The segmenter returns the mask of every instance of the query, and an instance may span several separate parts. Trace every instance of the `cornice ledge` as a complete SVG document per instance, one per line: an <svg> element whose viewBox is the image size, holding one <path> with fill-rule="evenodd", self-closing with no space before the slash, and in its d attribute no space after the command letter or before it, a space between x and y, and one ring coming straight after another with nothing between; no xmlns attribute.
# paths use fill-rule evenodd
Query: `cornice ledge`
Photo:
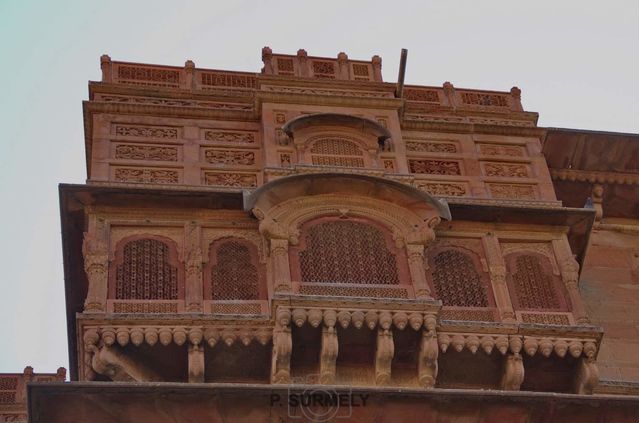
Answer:
<svg viewBox="0 0 639 423"><path fill-rule="evenodd" d="M334 95L303 93L284 92L276 91L259 91L256 95L256 101L258 105L265 103L281 103L307 105L323 105L343 107L359 107L396 110L400 108L403 100L389 97L367 97L363 96L349 95L352 92L344 92L344 95Z"/></svg>
<svg viewBox="0 0 639 423"><path fill-rule="evenodd" d="M594 183L622 184L633 185L639 185L639 174L607 171L598 171L574 169L554 169L549 169L553 180L585 182Z"/></svg>
<svg viewBox="0 0 639 423"><path fill-rule="evenodd" d="M111 113L134 114L171 117L224 119L229 120L255 121L259 121L259 113L254 110L235 110L192 107L140 104L101 102L91 101L84 101L83 103L86 113Z"/></svg>

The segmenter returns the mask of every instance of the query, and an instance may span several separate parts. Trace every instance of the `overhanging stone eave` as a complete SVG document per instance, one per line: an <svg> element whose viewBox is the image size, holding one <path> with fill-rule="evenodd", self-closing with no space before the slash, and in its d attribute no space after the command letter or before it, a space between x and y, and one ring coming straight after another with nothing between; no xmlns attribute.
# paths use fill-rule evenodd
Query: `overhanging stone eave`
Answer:
<svg viewBox="0 0 639 423"><path fill-rule="evenodd" d="M451 219L450 208L445 200L439 200L416 188L399 182L372 176L356 174L326 173L314 173L287 176L271 181L252 192L244 191L244 211L250 211L257 207L263 210L268 210L276 205L293 198L316 195L338 193L364 196L383 201L390 201L413 212L423 218L432 217L432 211L435 210L438 216L447 220Z"/></svg>

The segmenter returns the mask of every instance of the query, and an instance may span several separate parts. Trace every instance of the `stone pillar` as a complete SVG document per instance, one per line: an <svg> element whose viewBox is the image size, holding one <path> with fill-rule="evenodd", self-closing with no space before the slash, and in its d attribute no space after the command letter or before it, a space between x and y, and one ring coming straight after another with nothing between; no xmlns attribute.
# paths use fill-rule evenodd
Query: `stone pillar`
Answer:
<svg viewBox="0 0 639 423"><path fill-rule="evenodd" d="M84 267L88 281L88 291L84 306L84 312L106 312L106 306L108 291L108 278L109 256L107 239L108 237L108 228L105 220L94 215L89 216L89 226L88 230L84 235L82 251L84 260Z"/></svg>
<svg viewBox="0 0 639 423"><path fill-rule="evenodd" d="M455 93L455 89L453 84L447 81L443 83L443 90L445 95L446 101L447 102L443 105L447 105L455 109L456 109Z"/></svg>
<svg viewBox="0 0 639 423"><path fill-rule="evenodd" d="M424 328L422 332L422 337L420 345L420 349L418 359L418 382L421 387L426 388L433 388L435 385L438 372L438 364L437 360L439 351L434 325L432 329Z"/></svg>
<svg viewBox="0 0 639 423"><path fill-rule="evenodd" d="M105 54L100 57L100 62L102 74L102 82L110 83L113 82L112 79L112 64L110 56L109 56Z"/></svg>
<svg viewBox="0 0 639 423"><path fill-rule="evenodd" d="M406 244L407 249L409 269L413 286L415 291L415 297L418 299L432 299L430 288L425 276L424 259L424 244Z"/></svg>
<svg viewBox="0 0 639 423"><path fill-rule="evenodd" d="M337 332L333 324L332 326L326 326L322 327L322 336L320 358L320 375L319 382L322 384L332 384L335 382L336 370L336 361L338 354L338 341Z"/></svg>
<svg viewBox="0 0 639 423"><path fill-rule="evenodd" d="M285 309L279 308L276 314L276 323L273 332L273 345L272 356L271 379L271 383L290 383L290 361L292 350L292 339L290 325L291 314L289 310Z"/></svg>
<svg viewBox="0 0 639 423"><path fill-rule="evenodd" d="M521 102L521 89L515 86L513 86L510 91L511 95L513 99L513 105L512 110L517 111L523 111L523 108Z"/></svg>
<svg viewBox="0 0 639 423"><path fill-rule="evenodd" d="M378 329L376 349L375 360L375 381L376 385L387 385L390 383L391 375L391 366L394 355L394 347L393 334L391 330L380 327Z"/></svg>
<svg viewBox="0 0 639 423"><path fill-rule="evenodd" d="M201 247L201 228L196 222L186 223L185 232L185 303L187 312L202 312L203 293L202 270L203 255Z"/></svg>
<svg viewBox="0 0 639 423"><path fill-rule="evenodd" d="M188 90L194 90L195 88L195 75L194 77L195 66L194 62L191 60L187 60L185 63L184 69L185 73L185 86L184 88Z"/></svg>
<svg viewBox="0 0 639 423"><path fill-rule="evenodd" d="M287 239L271 239L270 243L271 247L270 251L271 253L273 273L274 283L274 292L292 292L291 281L291 277L288 251L289 243Z"/></svg>
<svg viewBox="0 0 639 423"><path fill-rule="evenodd" d="M486 257L489 269L490 277L496 303L500 316L502 322L512 323L516 321L515 314L506 281L506 268L501 251L498 239L494 234L490 233L485 236L482 239L486 254Z"/></svg>
<svg viewBox="0 0 639 423"><path fill-rule="evenodd" d="M579 264L572 256L572 252L569 244L565 236L561 239L552 241L554 252L560 267L561 276L567 291L572 308L573 317L577 323L585 324L589 322L584 304L580 294L578 286L579 270Z"/></svg>

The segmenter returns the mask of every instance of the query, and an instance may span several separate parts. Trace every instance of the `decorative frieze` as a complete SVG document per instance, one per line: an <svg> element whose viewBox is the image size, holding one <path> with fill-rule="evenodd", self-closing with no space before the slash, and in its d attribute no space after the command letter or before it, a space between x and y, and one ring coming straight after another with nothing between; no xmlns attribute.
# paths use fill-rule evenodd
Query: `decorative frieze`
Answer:
<svg viewBox="0 0 639 423"><path fill-rule="evenodd" d="M229 187L239 187L251 188L257 186L257 175L250 173L224 172L204 172L204 181L206 185Z"/></svg>
<svg viewBox="0 0 639 423"><path fill-rule="evenodd" d="M539 324L552 325L570 325L570 321L567 314L553 313L521 313L520 316L522 322L527 323Z"/></svg>
<svg viewBox="0 0 639 423"><path fill-rule="evenodd" d="M346 96L360 97L381 98L393 98L393 93L389 92L369 91L340 90L319 88L282 86L262 86L261 88L266 91L296 94L314 95L333 96L343 97Z"/></svg>
<svg viewBox="0 0 639 423"><path fill-rule="evenodd" d="M444 175L461 175L461 170L460 163L457 161L426 159L408 159L409 169L411 173Z"/></svg>
<svg viewBox="0 0 639 423"><path fill-rule="evenodd" d="M178 139L178 129L176 128L155 126L129 125L115 125L115 134L119 136L148 138L169 139Z"/></svg>
<svg viewBox="0 0 639 423"><path fill-rule="evenodd" d="M150 314L173 313L178 313L179 309L179 305L177 301L173 302L143 301L138 302L122 301L113 301L112 309L114 313L139 313Z"/></svg>
<svg viewBox="0 0 639 423"><path fill-rule="evenodd" d="M242 302L233 303L227 302L212 302L210 308L211 313L218 314L226 314L241 315L245 314L249 315L262 314L262 307L260 303Z"/></svg>
<svg viewBox="0 0 639 423"><path fill-rule="evenodd" d="M178 148L176 147L145 145L123 144L119 144L115 146L114 153L114 157L117 159L138 160L161 161L178 161Z"/></svg>
<svg viewBox="0 0 639 423"><path fill-rule="evenodd" d="M495 312L491 309L478 309L466 308L462 309L454 308L448 308L444 307L440 313L440 319L444 320L459 321L468 321L491 322L495 321Z"/></svg>
<svg viewBox="0 0 639 423"><path fill-rule="evenodd" d="M371 298L409 298L409 292L407 288L399 287L369 286L356 286L331 283L329 284L324 284L302 283L299 288L299 293L303 295L336 296L368 297Z"/></svg>
<svg viewBox="0 0 639 423"><path fill-rule="evenodd" d="M530 176L527 166L525 164L507 163L503 163L491 162L489 163L483 163L484 176L497 177L526 178Z"/></svg>
<svg viewBox="0 0 639 423"><path fill-rule="evenodd" d="M254 144L256 141L256 136L254 132L246 131L213 130L204 130L204 140L219 143L242 144Z"/></svg>
<svg viewBox="0 0 639 423"><path fill-rule="evenodd" d="M114 180L120 182L148 183L167 184L175 184L179 183L179 172L176 170L163 169L147 168L114 168Z"/></svg>
<svg viewBox="0 0 639 423"><path fill-rule="evenodd" d="M252 104L233 103L221 102L210 102L187 99L178 99L154 97L128 96L96 94L96 101L108 103L127 104L153 105L179 107L196 107L227 110L241 110L246 111L254 109Z"/></svg>
<svg viewBox="0 0 639 423"><path fill-rule="evenodd" d="M524 200L536 199L537 197L536 191L534 185L512 184L487 183L487 185L493 198L523 199Z"/></svg>
<svg viewBox="0 0 639 423"><path fill-rule="evenodd" d="M233 150L224 150L208 148L204 150L204 157L206 162L218 165L231 165L250 166L255 165L255 154L253 151Z"/></svg>

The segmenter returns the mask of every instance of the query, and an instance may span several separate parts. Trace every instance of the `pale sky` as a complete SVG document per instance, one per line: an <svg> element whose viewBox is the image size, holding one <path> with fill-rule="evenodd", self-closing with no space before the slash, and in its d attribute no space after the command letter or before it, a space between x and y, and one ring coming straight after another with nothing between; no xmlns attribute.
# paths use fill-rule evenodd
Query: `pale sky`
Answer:
<svg viewBox="0 0 639 423"><path fill-rule="evenodd" d="M105 53L118 60L182 66L189 58L199 67L260 72L262 47L268 45L277 53L293 54L302 47L311 55L334 57L343 50L353 59L370 59L375 53L383 57L383 74L385 81L396 81L401 47L409 49L406 83L440 86L446 80L458 87L508 90L514 85L520 86L525 110L540 112L540 126L563 127L639 133L639 4L635 1L355 1L351 0L293 1L120 1L52 1L0 0L0 80L5 82L0 95L0 199L0 372L20 372L28 364L38 372L52 372L60 366L68 367L59 212L57 183L84 183L85 175L82 100L87 99L87 81L100 79L99 56Z"/></svg>

